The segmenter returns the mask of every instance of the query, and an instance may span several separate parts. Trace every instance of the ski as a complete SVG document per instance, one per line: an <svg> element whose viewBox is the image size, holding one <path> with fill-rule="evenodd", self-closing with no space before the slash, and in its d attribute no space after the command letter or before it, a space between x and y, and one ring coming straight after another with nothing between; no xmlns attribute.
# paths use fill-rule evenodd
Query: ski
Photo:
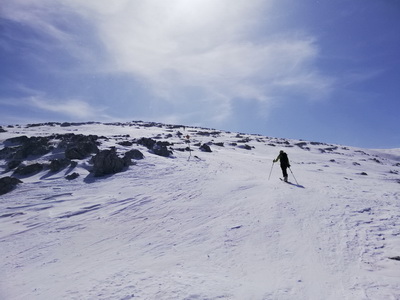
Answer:
<svg viewBox="0 0 400 300"><path fill-rule="evenodd" d="M301 188L305 188L303 185L295 184L289 181L284 181L284 179L280 178L279 178L281 181L293 186L295 186Z"/></svg>

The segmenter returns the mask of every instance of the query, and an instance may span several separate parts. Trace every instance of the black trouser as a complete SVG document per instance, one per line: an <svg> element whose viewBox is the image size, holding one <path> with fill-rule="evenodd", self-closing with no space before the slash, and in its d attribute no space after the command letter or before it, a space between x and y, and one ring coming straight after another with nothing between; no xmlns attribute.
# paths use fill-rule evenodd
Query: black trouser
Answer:
<svg viewBox="0 0 400 300"><path fill-rule="evenodd" d="M288 177L287 170L287 166L285 165L281 165L282 173L283 173L283 177Z"/></svg>

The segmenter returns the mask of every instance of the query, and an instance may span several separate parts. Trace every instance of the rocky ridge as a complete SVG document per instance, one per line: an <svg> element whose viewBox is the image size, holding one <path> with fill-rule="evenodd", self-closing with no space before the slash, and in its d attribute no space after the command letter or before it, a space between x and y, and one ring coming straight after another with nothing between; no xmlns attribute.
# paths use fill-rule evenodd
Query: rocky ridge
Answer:
<svg viewBox="0 0 400 300"><path fill-rule="evenodd" d="M4 175L0 181L0 195L11 191L26 178L44 172L43 178L62 171L66 180L73 180L81 176L75 170L78 165L85 165L89 173L86 177L102 177L122 172L135 165L136 160L145 159L144 152L149 155L155 155L167 158L174 159L174 152L188 152L189 158L198 159L201 152L210 153L213 148L228 147L250 151L261 144L271 147L289 148L298 147L305 151L316 152L322 154L333 154L351 157L353 152L347 147L317 142L279 138L275 138L252 134L234 133L207 128L191 127L150 122L134 121L123 123L102 123L94 122L72 123L59 123L55 122L8 126L0 131L3 136L12 130L12 136L4 139L0 136L1 145L0 152L0 174ZM86 125L93 125L104 126L107 134L107 128L122 127L128 132L134 129L158 128L161 132L154 136L133 136L129 133L122 135L102 135L77 133ZM384 159L360 149L354 151L365 156L365 161L371 161L377 164L383 164ZM398 175L400 163L392 163L388 174ZM354 161L352 165L361 166L361 162ZM369 175L361 171L358 175ZM33 136L29 129L35 129ZM335 163L335 159L331 159L329 163ZM47 130L54 133L46 135ZM66 132L66 128L75 132ZM226 143L228 135L230 143Z"/></svg>

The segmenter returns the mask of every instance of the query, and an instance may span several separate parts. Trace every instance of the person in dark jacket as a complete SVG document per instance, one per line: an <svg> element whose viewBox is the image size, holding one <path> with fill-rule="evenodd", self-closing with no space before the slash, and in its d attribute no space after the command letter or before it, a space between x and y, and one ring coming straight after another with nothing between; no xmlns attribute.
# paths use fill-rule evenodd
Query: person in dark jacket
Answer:
<svg viewBox="0 0 400 300"><path fill-rule="evenodd" d="M282 150L281 150L277 158L273 161L274 163L278 161L279 159L285 183L288 179L287 168L290 168L290 165L288 157L286 153Z"/></svg>

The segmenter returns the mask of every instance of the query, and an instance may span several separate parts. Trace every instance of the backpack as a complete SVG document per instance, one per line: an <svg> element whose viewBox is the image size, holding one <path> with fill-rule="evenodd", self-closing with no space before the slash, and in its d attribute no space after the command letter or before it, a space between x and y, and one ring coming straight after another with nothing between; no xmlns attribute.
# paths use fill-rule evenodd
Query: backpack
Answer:
<svg viewBox="0 0 400 300"><path fill-rule="evenodd" d="M284 152L280 154L280 159L281 165L289 166L289 160L287 154Z"/></svg>

